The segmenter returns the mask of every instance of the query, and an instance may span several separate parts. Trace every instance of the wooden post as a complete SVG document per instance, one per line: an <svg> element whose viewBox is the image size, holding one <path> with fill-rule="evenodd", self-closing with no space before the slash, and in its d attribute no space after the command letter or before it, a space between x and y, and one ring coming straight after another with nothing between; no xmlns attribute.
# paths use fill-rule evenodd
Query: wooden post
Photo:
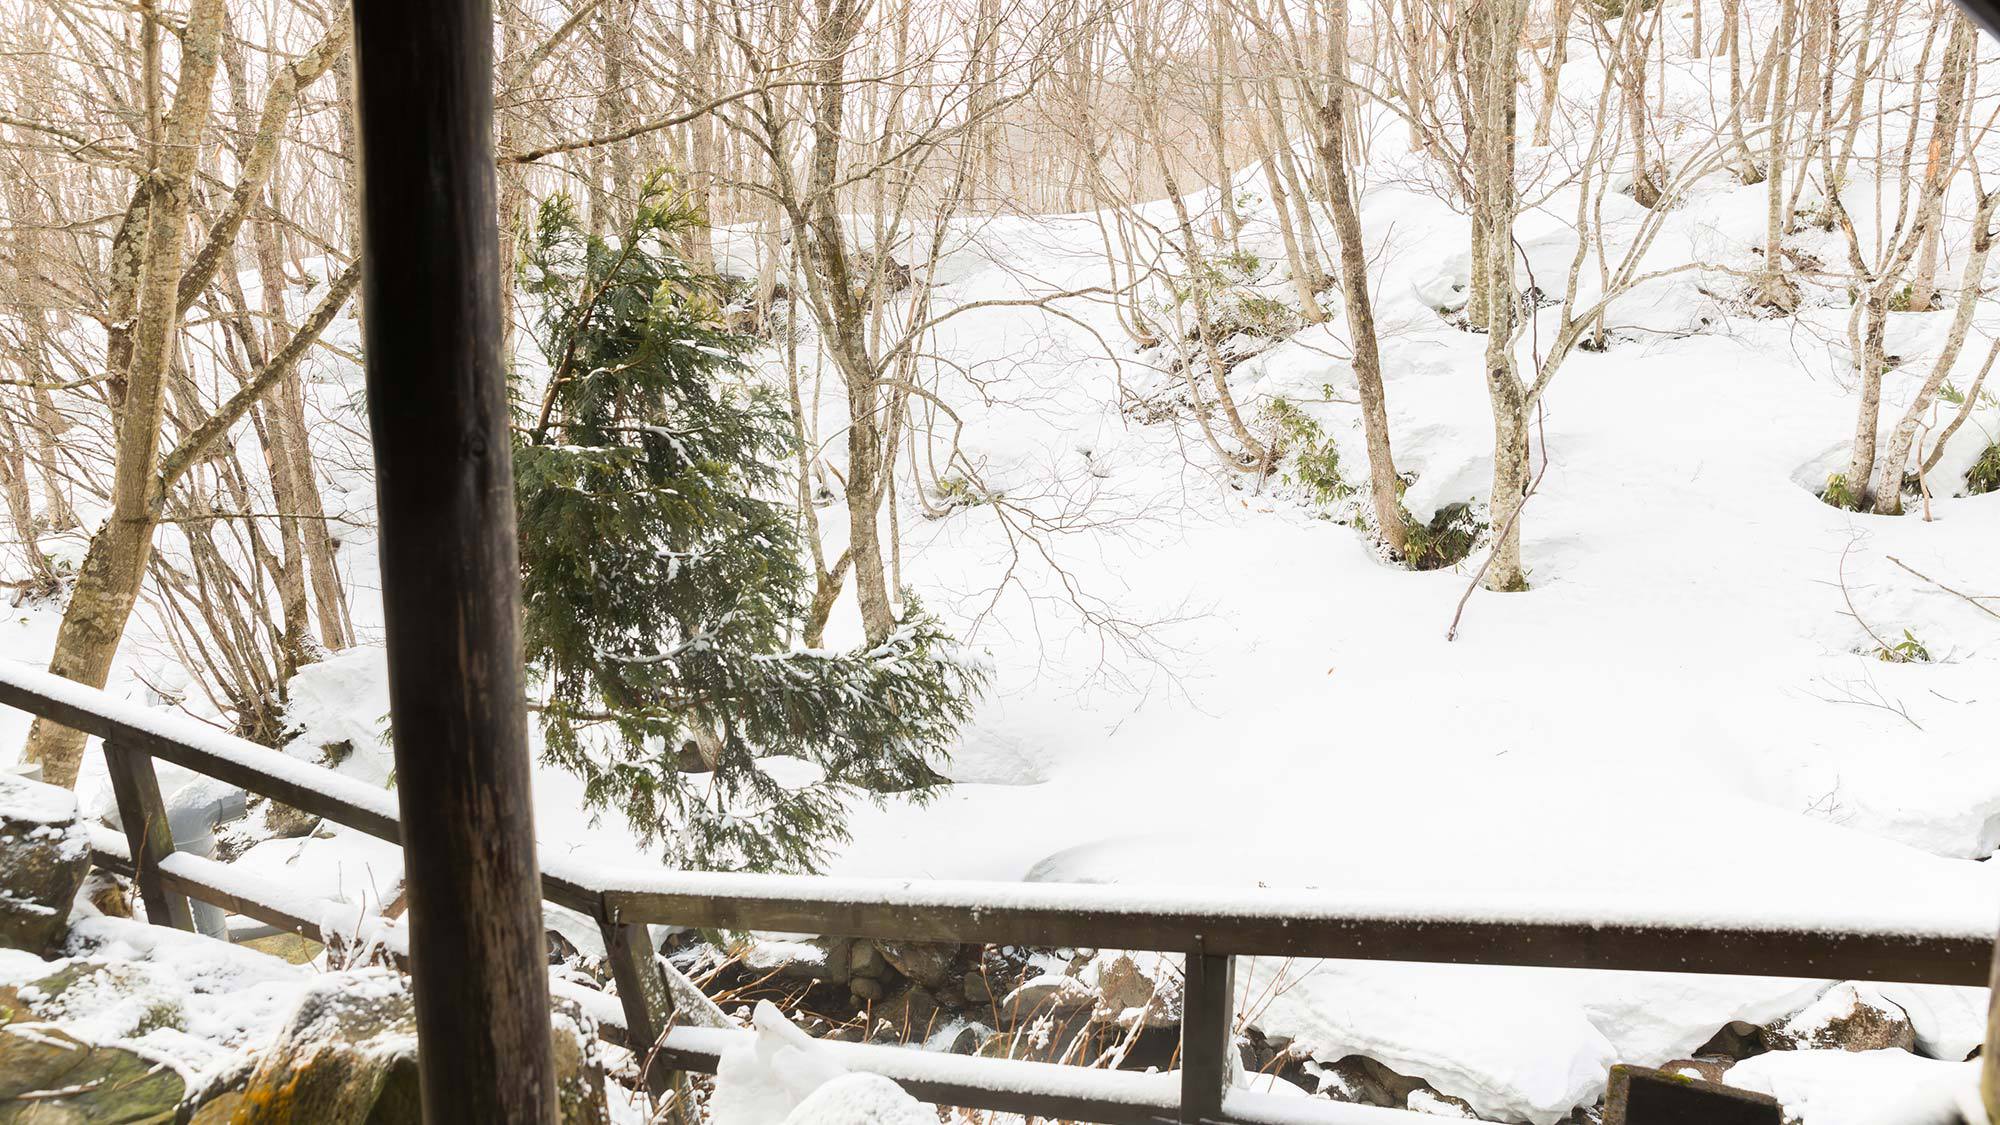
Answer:
<svg viewBox="0 0 2000 1125"><path fill-rule="evenodd" d="M1187 1125L1222 1120L1222 1102L1230 1081L1233 1041L1234 962L1231 956L1205 954L1198 948L1186 956L1181 1041L1182 1092L1179 1121Z"/></svg>
<svg viewBox="0 0 2000 1125"><path fill-rule="evenodd" d="M492 120L492 12L490 0L356 0L355 11L363 191L367 388L377 479L381 572L424 1118L427 1123L554 1123L556 1118L545 941L534 837L519 630L519 576L502 328Z"/></svg>
<svg viewBox="0 0 2000 1125"><path fill-rule="evenodd" d="M1989 1015L1985 1041L1981 1054L1979 1100L1985 1114L1985 1121L1968 1121L1966 1125L1992 1125L2000 1120L2000 943L1996 943L1996 951L1992 962L1989 998Z"/></svg>
<svg viewBox="0 0 2000 1125"><path fill-rule="evenodd" d="M1770 1096L1659 1070L1620 1064L1611 1068L1605 1104L1605 1125L1782 1125L1785 1117L1779 1102Z"/></svg>
<svg viewBox="0 0 2000 1125"><path fill-rule="evenodd" d="M602 922L600 926L627 1025L627 1045L642 1069L646 1085L657 1099L663 1099L674 1089L676 1075L652 1054L672 1023L674 1001L666 979L660 968L647 924L637 923Z"/></svg>
<svg viewBox="0 0 2000 1125"><path fill-rule="evenodd" d="M124 748L109 740L103 744L103 753L133 865L134 879L149 922L190 932L195 928L188 898L165 890L157 864L174 851L174 844L153 762L143 751Z"/></svg>
<svg viewBox="0 0 2000 1125"><path fill-rule="evenodd" d="M2000 0L1953 0L1967 17L1988 34L2000 39Z"/></svg>

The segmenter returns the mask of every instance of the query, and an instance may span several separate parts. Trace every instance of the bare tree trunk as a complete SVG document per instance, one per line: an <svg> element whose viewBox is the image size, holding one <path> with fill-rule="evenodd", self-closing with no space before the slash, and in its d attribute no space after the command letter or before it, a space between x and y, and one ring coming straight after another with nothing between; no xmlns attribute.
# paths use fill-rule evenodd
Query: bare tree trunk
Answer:
<svg viewBox="0 0 2000 1125"><path fill-rule="evenodd" d="M2000 190L1983 195L1974 222L1972 248L1964 269L1955 315L1944 346L1930 372L1889 435L1887 449L1877 463L1873 488L1873 508L1879 514L1900 514L1902 486L1916 432L1954 366L1973 321L1980 298L1980 288L1994 240L1992 222ZM1971 26L1960 16L1959 27Z"/></svg>
<svg viewBox="0 0 2000 1125"><path fill-rule="evenodd" d="M1926 160L1924 182L1918 221L1925 228L1910 289L1908 308L1912 311L1930 311L1939 297L1935 282L1942 233L1943 185L1953 165L1968 76L1971 68L1976 32L1970 21L1960 14L1952 16L1953 23L1940 74L1938 92ZM1975 240L1984 233L1983 227L1975 232Z"/></svg>
<svg viewBox="0 0 2000 1125"><path fill-rule="evenodd" d="M1370 473L1370 498L1376 524L1385 542L1400 555L1408 550L1407 518L1400 500L1402 484L1395 468L1363 233L1350 174L1346 140L1349 109L1347 15L1345 2L1331 7L1327 37L1328 77L1318 139L1323 170L1329 189L1329 205L1339 245L1341 286L1362 415Z"/></svg>
<svg viewBox="0 0 2000 1125"><path fill-rule="evenodd" d="M1769 116L1771 136L1765 170L1767 193L1766 242L1764 250L1764 268L1757 284L1756 302L1782 313L1790 314L1798 305L1798 292L1785 271L1783 237L1785 233L1783 185L1788 152L1791 109L1789 93L1790 42L1795 38L1799 0L1784 0L1777 35L1769 50L1777 52L1771 96L1772 108Z"/></svg>
<svg viewBox="0 0 2000 1125"><path fill-rule="evenodd" d="M1542 86L1532 141L1536 147L1547 147L1551 142L1551 133L1554 111L1560 100L1560 74L1567 57L1569 27L1573 12L1573 0L1555 0L1551 15L1551 41L1548 59L1541 67Z"/></svg>
<svg viewBox="0 0 2000 1125"><path fill-rule="evenodd" d="M179 319L177 291L187 250L185 226L191 202L191 183L209 114L224 12L223 0L194 0L181 41L180 75L173 107L163 122L157 160L139 189L150 205L132 350L118 432L117 458L109 517L90 543L58 632L49 671L92 687L103 687L143 581L155 523L154 489L165 380ZM81 763L86 735L38 717L30 731L24 758L42 764L45 781L67 788L74 785Z"/></svg>
<svg viewBox="0 0 2000 1125"><path fill-rule="evenodd" d="M1473 155L1476 218L1488 233L1474 271L1483 276L1488 296L1484 369L1495 424L1494 471L1490 510L1495 539L1486 579L1489 590L1516 591L1528 587L1522 558L1520 509L1528 486L1529 447L1527 390L1520 379L1513 351L1516 318L1522 315L1514 284L1512 232L1517 203L1514 181L1518 43L1526 0L1476 0L1471 31L1473 50L1481 57L1475 72L1480 113Z"/></svg>

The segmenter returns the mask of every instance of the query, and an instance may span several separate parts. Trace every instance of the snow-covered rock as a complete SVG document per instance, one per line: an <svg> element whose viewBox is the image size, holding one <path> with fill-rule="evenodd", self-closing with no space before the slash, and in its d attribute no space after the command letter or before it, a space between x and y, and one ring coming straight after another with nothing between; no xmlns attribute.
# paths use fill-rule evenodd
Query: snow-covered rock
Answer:
<svg viewBox="0 0 2000 1125"><path fill-rule="evenodd" d="M79 819L76 799L69 791L0 772L0 946L41 954L53 950L67 927L70 909L89 867L88 833Z"/></svg>
<svg viewBox="0 0 2000 1125"><path fill-rule="evenodd" d="M1832 1049L1862 1051L1889 1049L1912 1050L1917 1042L1908 1014L1871 984L1847 982L1834 987L1811 1004L1764 1031L1765 1041L1775 1049Z"/></svg>
<svg viewBox="0 0 2000 1125"><path fill-rule="evenodd" d="M714 1125L935 1125L936 1116L886 1078L850 1072L768 1001L759 1001L752 1018L754 1034L749 1043L724 1053L718 1064L716 1087L708 1108Z"/></svg>
<svg viewBox="0 0 2000 1125"><path fill-rule="evenodd" d="M847 1073L826 1082L806 1097L784 1120L784 1125L935 1125L938 1117L888 1078L868 1073ZM718 1125L730 1125L727 1121L718 1120Z"/></svg>

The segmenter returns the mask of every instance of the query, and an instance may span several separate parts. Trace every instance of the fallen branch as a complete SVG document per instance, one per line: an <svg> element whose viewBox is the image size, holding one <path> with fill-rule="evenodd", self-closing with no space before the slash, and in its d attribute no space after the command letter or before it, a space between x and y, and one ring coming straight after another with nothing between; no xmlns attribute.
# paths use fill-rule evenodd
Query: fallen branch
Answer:
<svg viewBox="0 0 2000 1125"><path fill-rule="evenodd" d="M1977 609L1996 618L2000 618L2000 612L1991 607L1981 604L1981 597L1967 594L1946 585L1918 571L1894 556L1885 556L1889 561L1905 571L1922 580L1930 583L1938 588L1963 600ZM1998 596L1987 596L1989 600L2000 600Z"/></svg>

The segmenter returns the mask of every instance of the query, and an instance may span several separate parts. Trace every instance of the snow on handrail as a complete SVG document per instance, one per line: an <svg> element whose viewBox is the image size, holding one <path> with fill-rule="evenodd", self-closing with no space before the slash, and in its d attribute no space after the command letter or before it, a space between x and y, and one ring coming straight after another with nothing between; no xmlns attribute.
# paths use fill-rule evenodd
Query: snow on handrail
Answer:
<svg viewBox="0 0 2000 1125"><path fill-rule="evenodd" d="M1354 892L1331 889L1147 888L1123 885L866 879L621 869L545 854L540 862L550 898L608 921L942 941L1079 945L1252 955L1359 958L1890 980L1924 983L1984 984L1992 934L1990 902L1943 899L1886 912L1874 904L1832 903L1768 893L1751 900L1718 898L1711 889L1649 881L1636 891L1594 890L1528 897L1516 892ZM154 711L42 671L0 664L0 700L395 841L400 836L392 794L179 716Z"/></svg>
<svg viewBox="0 0 2000 1125"><path fill-rule="evenodd" d="M820 1041L826 1060L850 1071L878 1074L894 1080L921 1099L945 1104L1007 1112L1059 1103L1092 1120L1146 1122L1177 1120L1182 1088L1179 1072L1149 1073L915 1050L905 1047ZM1409 1111L1238 1090L1226 1092L1222 1120L1243 1125L1392 1125L1435 1120L1435 1116ZM677 1067L711 1074L725 1051L748 1048L756 1039L754 1031L677 1027L667 1033L661 1048Z"/></svg>
<svg viewBox="0 0 2000 1125"><path fill-rule="evenodd" d="M1993 940L1990 902L1933 902L1921 917L1884 915L1880 910L1762 897L1755 901L1718 902L1697 887L1678 889L1649 882L1642 893L1614 893L1602 889L1531 896L1518 891L1338 891L1330 889L1145 887L1132 885L829 877L592 867L589 881L624 911L626 921L670 921L651 915L682 910L705 916L712 912L701 903L748 902L963 912L970 917L1025 912L1053 914L1083 912L1139 918L1419 924L1478 923L1505 926L1573 927L1586 930L1679 929L1763 934L1789 932L1865 937Z"/></svg>

